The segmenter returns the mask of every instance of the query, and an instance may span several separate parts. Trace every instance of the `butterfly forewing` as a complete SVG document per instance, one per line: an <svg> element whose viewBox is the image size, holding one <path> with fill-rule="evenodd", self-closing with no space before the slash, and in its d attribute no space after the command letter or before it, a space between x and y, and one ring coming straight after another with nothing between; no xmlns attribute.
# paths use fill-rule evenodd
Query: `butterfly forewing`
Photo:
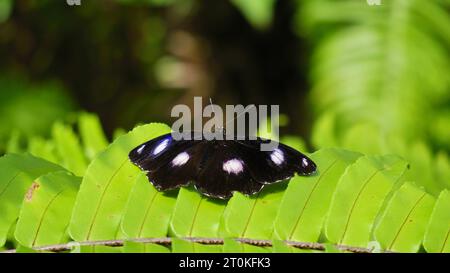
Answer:
<svg viewBox="0 0 450 273"><path fill-rule="evenodd" d="M166 190L188 185L191 182L197 179L199 168L199 162L201 162L204 150L207 146L201 145L199 141L193 142L186 140L179 140L183 144L178 146L181 149L177 149L163 157L160 162L160 166L157 170L146 173L149 179L158 190Z"/></svg>

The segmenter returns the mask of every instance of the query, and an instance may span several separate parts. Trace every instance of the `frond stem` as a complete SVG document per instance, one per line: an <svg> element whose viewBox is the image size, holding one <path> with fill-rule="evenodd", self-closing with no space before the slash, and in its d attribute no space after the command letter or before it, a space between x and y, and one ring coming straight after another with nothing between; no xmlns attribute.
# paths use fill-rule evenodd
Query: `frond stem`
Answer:
<svg viewBox="0 0 450 273"><path fill-rule="evenodd" d="M76 247L83 246L102 246L119 247L124 245L126 241L141 243L151 243L163 245L171 245L173 238L165 237L163 238L146 238L107 240L91 241L75 242L71 242L64 244L59 244L36 247L32 248L33 250L40 251L61 252L71 250ZM289 246L301 249L324 251L327 245L323 243L303 242L285 240L284 242ZM224 245L224 240L220 238L185 237L181 239L196 243L208 245ZM264 240L244 238L235 238L234 240L241 243L257 246L266 247L271 247L273 245L271 240ZM362 253L374 253L373 249L358 247L337 244L339 245L333 245L338 249L345 252ZM0 253L15 253L17 249L10 249L12 250L0 251ZM382 251L386 253L391 251Z"/></svg>

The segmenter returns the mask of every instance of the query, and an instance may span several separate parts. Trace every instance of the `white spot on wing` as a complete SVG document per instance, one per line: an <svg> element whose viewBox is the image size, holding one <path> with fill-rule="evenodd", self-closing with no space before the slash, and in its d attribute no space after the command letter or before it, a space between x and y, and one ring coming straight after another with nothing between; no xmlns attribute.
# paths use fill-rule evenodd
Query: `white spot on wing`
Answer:
<svg viewBox="0 0 450 273"><path fill-rule="evenodd" d="M307 167L309 164L307 159L305 158L303 158L302 161L302 167Z"/></svg>
<svg viewBox="0 0 450 273"><path fill-rule="evenodd" d="M273 162L277 165L281 165L284 161L284 156L283 152L279 149L275 149L271 154L270 157Z"/></svg>
<svg viewBox="0 0 450 273"><path fill-rule="evenodd" d="M233 159L226 161L223 165L223 170L230 174L232 173L237 175L238 174L242 172L244 168L243 161L239 159Z"/></svg>
<svg viewBox="0 0 450 273"><path fill-rule="evenodd" d="M146 146L147 145L142 145L137 151L138 154L141 154Z"/></svg>
<svg viewBox="0 0 450 273"><path fill-rule="evenodd" d="M180 166L184 165L188 161L190 157L188 153L186 152L185 152L178 154L172 161L172 165L175 166Z"/></svg>
<svg viewBox="0 0 450 273"><path fill-rule="evenodd" d="M166 139L159 143L158 146L154 149L153 154L154 155L156 155L160 153L167 147L169 143L169 139Z"/></svg>

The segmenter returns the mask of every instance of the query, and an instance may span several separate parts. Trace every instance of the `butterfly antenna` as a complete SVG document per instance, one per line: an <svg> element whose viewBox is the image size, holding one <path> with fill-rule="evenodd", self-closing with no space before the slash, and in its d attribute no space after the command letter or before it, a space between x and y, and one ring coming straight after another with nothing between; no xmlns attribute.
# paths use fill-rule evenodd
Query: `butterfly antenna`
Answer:
<svg viewBox="0 0 450 273"><path fill-rule="evenodd" d="M215 114L214 103L213 105L212 98L209 98L210 104L212 108L213 113ZM223 132L224 128L225 127L219 127L216 129L222 130ZM215 116L214 118L216 118Z"/></svg>
<svg viewBox="0 0 450 273"><path fill-rule="evenodd" d="M236 117L226 123L225 126L232 122L241 116L241 115L246 113L245 108L244 111L243 111L236 116ZM253 104L251 105L249 106L251 107L257 107Z"/></svg>
<svg viewBox="0 0 450 273"><path fill-rule="evenodd" d="M213 103L212 102L212 98L209 98L210 104L212 108L212 111L215 112Z"/></svg>

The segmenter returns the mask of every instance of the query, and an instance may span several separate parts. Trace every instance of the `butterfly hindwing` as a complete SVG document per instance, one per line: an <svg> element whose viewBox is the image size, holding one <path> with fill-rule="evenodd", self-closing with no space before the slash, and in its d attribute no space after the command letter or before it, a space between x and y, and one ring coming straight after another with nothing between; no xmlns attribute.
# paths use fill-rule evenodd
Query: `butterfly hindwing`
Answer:
<svg viewBox="0 0 450 273"><path fill-rule="evenodd" d="M231 197L233 192L237 191L247 195L251 195L257 193L262 189L263 185L255 181L251 174L248 166L240 151L236 149L237 145L232 142L221 141L213 146L208 147L207 153L205 153L206 159L203 166L200 169L195 185L199 191L208 196L224 199L227 199Z"/></svg>
<svg viewBox="0 0 450 273"><path fill-rule="evenodd" d="M308 158L308 157L286 145L274 142L276 145L271 151L261 151L261 143L269 142L267 140L259 138L256 140L237 141L240 145L247 163L249 166L251 174L258 183L269 184L291 178L296 173L303 175L307 175L313 173L316 167L313 161Z"/></svg>

